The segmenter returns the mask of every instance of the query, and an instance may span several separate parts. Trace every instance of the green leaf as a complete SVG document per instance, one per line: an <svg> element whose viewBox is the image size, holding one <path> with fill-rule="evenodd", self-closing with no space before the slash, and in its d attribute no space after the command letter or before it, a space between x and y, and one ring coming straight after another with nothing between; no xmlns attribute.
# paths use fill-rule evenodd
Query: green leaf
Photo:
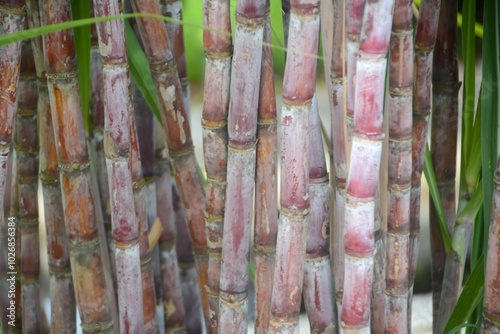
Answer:
<svg viewBox="0 0 500 334"><path fill-rule="evenodd" d="M484 193L484 202L483 206L484 214L484 230L489 232L489 227L492 203L493 185L493 176L498 156L498 124L500 109L499 101L500 91L500 66L498 56L500 53L500 5L498 1L486 1L484 4L484 20L485 32L482 45L483 49L482 80L482 85L481 100L483 112L482 113L481 137L482 141L482 178L485 180L483 189ZM485 253L487 249L488 234L485 232L484 249Z"/></svg>
<svg viewBox="0 0 500 334"><path fill-rule="evenodd" d="M484 294L485 264L484 254L482 255L473 270L466 283L445 328L444 333L450 333L455 327L465 323L481 300Z"/></svg>
<svg viewBox="0 0 500 334"><path fill-rule="evenodd" d="M448 332L448 334L453 334L458 333L460 332L462 328L466 328L466 327L470 328L474 328L479 330L481 328L476 325L469 323L464 323L466 324L462 324L455 327Z"/></svg>
<svg viewBox="0 0 500 334"><path fill-rule="evenodd" d="M431 157L429 149L427 144L426 149L424 165L424 174L426 179L429 186L429 190L435 207L439 222L441 232L446 253L450 252L451 246L451 239L449 231L447 227L444 211L439 192L435 175Z"/></svg>
<svg viewBox="0 0 500 334"><path fill-rule="evenodd" d="M91 25L85 25L75 28L74 29L75 45L77 60L79 87L82 111L84 120L85 129L88 133L90 125L90 84L90 63L91 41ZM71 0L72 18L76 20L86 19L90 18L90 0Z"/></svg>
<svg viewBox="0 0 500 334"><path fill-rule="evenodd" d="M457 220L465 219L468 220L474 220L479 211L482 207L483 199L483 190L482 179L478 185L471 198L467 204L457 218Z"/></svg>
<svg viewBox="0 0 500 334"><path fill-rule="evenodd" d="M464 0L463 7L464 16L462 34L462 53L464 60L464 75L463 98L462 127L462 159L464 159L466 165L470 162L469 155L471 149L473 122L474 122L475 86L475 43L474 26L476 10L476 0ZM465 170L462 170L462 175L464 175Z"/></svg>
<svg viewBox="0 0 500 334"><path fill-rule="evenodd" d="M130 71L133 79L137 85L149 106L160 123L162 123L161 118L160 110L153 80L148 61L137 39L133 30L128 21L125 20L125 31L126 37L128 58Z"/></svg>

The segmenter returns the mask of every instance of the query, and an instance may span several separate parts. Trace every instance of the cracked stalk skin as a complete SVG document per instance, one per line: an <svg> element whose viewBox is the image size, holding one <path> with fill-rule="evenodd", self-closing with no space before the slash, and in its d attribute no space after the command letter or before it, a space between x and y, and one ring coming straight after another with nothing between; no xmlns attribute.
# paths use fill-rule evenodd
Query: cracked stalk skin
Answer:
<svg viewBox="0 0 500 334"><path fill-rule="evenodd" d="M218 333L247 333L248 297L248 277L253 206L253 196L255 177L258 109L262 54L262 45L266 7L266 0L253 1L247 0L238 0L236 6L236 24L234 52L232 61L231 78L231 102L228 123L228 138L227 181L223 231L219 307L219 324Z"/></svg>
<svg viewBox="0 0 500 334"><path fill-rule="evenodd" d="M229 104L229 93L231 74L232 44L230 36L206 30L202 33L205 51L205 79L203 109L202 116L204 159L207 176L205 216L206 221L207 241L209 249L209 271L207 291L209 299L211 330L215 334L218 330L219 290L224 214L228 147L227 119ZM230 16L230 0L203 0L203 23L205 27L231 33Z"/></svg>
<svg viewBox="0 0 500 334"><path fill-rule="evenodd" d="M300 53L288 53L283 86L283 105L281 119L281 180L280 200L281 208L278 227L276 259L272 295L270 333L298 333L298 318L300 310L306 251L306 230L310 206L308 153L309 147L309 116L313 103L317 61L315 57L306 57L303 53L317 54L319 41L319 1L304 0L306 1L291 0L288 48L300 51Z"/></svg>
<svg viewBox="0 0 500 334"><path fill-rule="evenodd" d="M255 327L257 333L267 333L269 329L271 298L276 251L277 225L278 214L277 201L277 128L276 119L277 115L275 95L272 51L270 47L263 46L257 130L257 144L255 210L254 245L255 287ZM263 42L271 43L272 34L270 22L269 5L268 0L265 21Z"/></svg>
<svg viewBox="0 0 500 334"><path fill-rule="evenodd" d="M72 30L64 30L43 36L45 62L47 74L50 102L60 173L60 181L63 197L64 216L69 240L70 256L76 299L84 332L111 333L113 325L107 299L98 232L92 189L92 183L89 165L89 160L79 97L76 58L74 46L74 38ZM43 25L70 21L70 2L66 0L45 0L40 2L40 12Z"/></svg>
<svg viewBox="0 0 500 334"><path fill-rule="evenodd" d="M374 240L375 212L375 196L379 180L383 135L383 115L384 85L388 51L394 4L393 0L368 1L364 12L356 74L354 126L351 154L347 185L345 221L346 222L344 244L346 257L345 262L344 289L341 318L341 325L344 333L370 333L370 308L375 244Z"/></svg>
<svg viewBox="0 0 500 334"><path fill-rule="evenodd" d="M151 70L161 111L162 122L167 136L167 145L172 162L174 172L185 211L195 254L199 286L206 328L210 328L209 316L208 297L205 287L208 282L208 250L204 216L205 196L195 157L189 122L189 116L185 108L180 81L174 56L165 25L161 20L149 18L138 18L137 22ZM153 0L131 0L133 11L139 13L150 13L161 15L158 3Z"/></svg>
<svg viewBox="0 0 500 334"><path fill-rule="evenodd" d="M416 27L414 49L413 111L412 156L412 173L410 203L410 234L409 253L410 261L409 280L408 325L408 331L411 327L411 310L414 279L415 279L418 257L420 226L420 211L421 179L424 161L429 119L431 111L431 103L432 57L437 35L440 6L441 0L425 0L421 2L418 21Z"/></svg>

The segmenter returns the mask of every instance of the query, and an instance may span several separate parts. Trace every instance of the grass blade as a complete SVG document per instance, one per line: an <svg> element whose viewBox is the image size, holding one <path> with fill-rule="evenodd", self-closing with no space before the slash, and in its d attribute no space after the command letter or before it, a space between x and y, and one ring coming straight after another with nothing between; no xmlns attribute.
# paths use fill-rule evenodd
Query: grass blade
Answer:
<svg viewBox="0 0 500 334"><path fill-rule="evenodd" d="M441 200L439 193L438 188L431 157L429 149L427 144L424 166L424 174L426 178L427 182L429 186L429 190L436 210L443 239L445 249L447 254L451 248L451 238L446 223L443 206Z"/></svg>
<svg viewBox="0 0 500 334"><path fill-rule="evenodd" d="M454 328L463 324L469 319L476 307L482 299L484 293L485 263L484 254L479 259L464 287L455 307L445 328L444 333L451 333Z"/></svg>
<svg viewBox="0 0 500 334"><path fill-rule="evenodd" d="M79 88L81 100L81 104L85 129L88 134L90 123L89 113L90 103L90 61L91 39L91 25L85 25L74 28L75 41L79 41L75 45L77 59ZM74 20L86 19L90 18L90 0L71 0L72 16Z"/></svg>
<svg viewBox="0 0 500 334"><path fill-rule="evenodd" d="M483 76L481 97L482 109L482 129L481 133L482 141L482 176L485 181L483 189L484 193L484 231L489 231L493 189L493 176L498 156L498 115L500 111L499 99L500 93L500 65L498 61L498 56L500 52L500 4L496 1L486 1L484 9L484 20L485 32L483 40L483 65L482 72ZM484 247L484 253L487 249L488 234L485 232Z"/></svg>
<svg viewBox="0 0 500 334"><path fill-rule="evenodd" d="M130 71L133 79L136 83L149 106L161 124L161 119L159 106L156 93L155 92L155 88L148 61L135 35L133 30L128 21L125 21L125 30Z"/></svg>

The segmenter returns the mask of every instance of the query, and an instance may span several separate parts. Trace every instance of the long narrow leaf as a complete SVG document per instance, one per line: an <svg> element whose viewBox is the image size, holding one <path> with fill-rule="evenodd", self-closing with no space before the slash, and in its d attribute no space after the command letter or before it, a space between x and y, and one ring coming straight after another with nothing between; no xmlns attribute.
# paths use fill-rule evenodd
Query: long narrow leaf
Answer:
<svg viewBox="0 0 500 334"><path fill-rule="evenodd" d="M429 190L436 210L439 222L440 229L442 234L444 245L447 254L451 248L451 239L449 231L447 227L443 207L439 193L436 179L429 149L427 144L424 165L424 174L426 179L429 186Z"/></svg>
<svg viewBox="0 0 500 334"><path fill-rule="evenodd" d="M87 132L89 131L90 119L89 120L90 97L90 63L91 41L91 25L85 25L74 29L75 43L77 58L78 74L80 96L85 128ZM86 19L90 18L90 0L71 0L72 16L74 20Z"/></svg>
<svg viewBox="0 0 500 334"><path fill-rule="evenodd" d="M484 254L482 255L478 261L467 281L452 313L443 333L448 333L454 329L455 327L465 323L481 300L484 294L485 264Z"/></svg>
<svg viewBox="0 0 500 334"><path fill-rule="evenodd" d="M161 124L161 120L160 111L154 84L148 61L137 39L133 30L128 21L125 21L125 29L130 71L133 79L136 83L149 106Z"/></svg>
<svg viewBox="0 0 500 334"><path fill-rule="evenodd" d="M486 1L484 9L484 24L486 28L483 43L483 62L482 75L483 73L481 100L483 112L482 113L482 176L485 181L483 189L484 193L484 230L489 231L493 189L493 176L498 156L498 115L500 111L499 99L500 93L500 67L498 56L500 53L500 5L498 1ZM485 253L487 249L488 233L485 233L484 248Z"/></svg>

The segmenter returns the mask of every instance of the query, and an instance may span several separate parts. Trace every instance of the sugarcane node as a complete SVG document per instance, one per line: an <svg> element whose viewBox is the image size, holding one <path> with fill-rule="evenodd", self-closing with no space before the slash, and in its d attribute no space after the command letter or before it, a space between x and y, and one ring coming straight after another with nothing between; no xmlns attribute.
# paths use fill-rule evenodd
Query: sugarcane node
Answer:
<svg viewBox="0 0 500 334"><path fill-rule="evenodd" d="M110 320L104 321L100 323L94 323L90 324L84 323L83 322L79 325L81 326L84 333L112 333L113 331L113 321L111 318Z"/></svg>
<svg viewBox="0 0 500 334"><path fill-rule="evenodd" d="M26 15L27 7L24 3L24 1L18 1L18 3L16 6L15 4L10 6L4 5L0 5L0 11L6 12L7 13L13 15L23 16Z"/></svg>
<svg viewBox="0 0 500 334"><path fill-rule="evenodd" d="M93 237L89 240L79 240L73 239L73 238L68 240L68 245L71 253L73 254L77 254L90 252L89 249L96 249L100 250L100 242L99 238ZM97 232L95 234L97 237Z"/></svg>
<svg viewBox="0 0 500 334"><path fill-rule="evenodd" d="M83 173L87 171L89 169L90 165L90 160L85 160L87 161L80 162L76 162L66 163L59 161L58 164L60 171L68 175Z"/></svg>
<svg viewBox="0 0 500 334"><path fill-rule="evenodd" d="M49 275L54 276L60 278L72 278L72 273L71 268L70 266L66 266L62 268L54 266L50 266L49 264Z"/></svg>
<svg viewBox="0 0 500 334"><path fill-rule="evenodd" d="M177 64L174 58L173 58L168 61L163 62L159 64L150 64L150 68L153 73L152 72L153 75L168 74L175 75L177 71Z"/></svg>
<svg viewBox="0 0 500 334"><path fill-rule="evenodd" d="M149 252L145 254L141 257L140 263L141 265L141 269L146 267L149 266L150 266L152 259L151 253Z"/></svg>
<svg viewBox="0 0 500 334"><path fill-rule="evenodd" d="M211 129L219 129L223 128L227 126L227 122L226 119L218 121L213 121L207 120L202 117L201 122L203 130L204 129L210 130Z"/></svg>
<svg viewBox="0 0 500 334"><path fill-rule="evenodd" d="M77 69L72 71L66 72L49 72L47 69L47 80L53 84L57 84L58 81L65 81L68 79L72 79L78 76L78 71Z"/></svg>

